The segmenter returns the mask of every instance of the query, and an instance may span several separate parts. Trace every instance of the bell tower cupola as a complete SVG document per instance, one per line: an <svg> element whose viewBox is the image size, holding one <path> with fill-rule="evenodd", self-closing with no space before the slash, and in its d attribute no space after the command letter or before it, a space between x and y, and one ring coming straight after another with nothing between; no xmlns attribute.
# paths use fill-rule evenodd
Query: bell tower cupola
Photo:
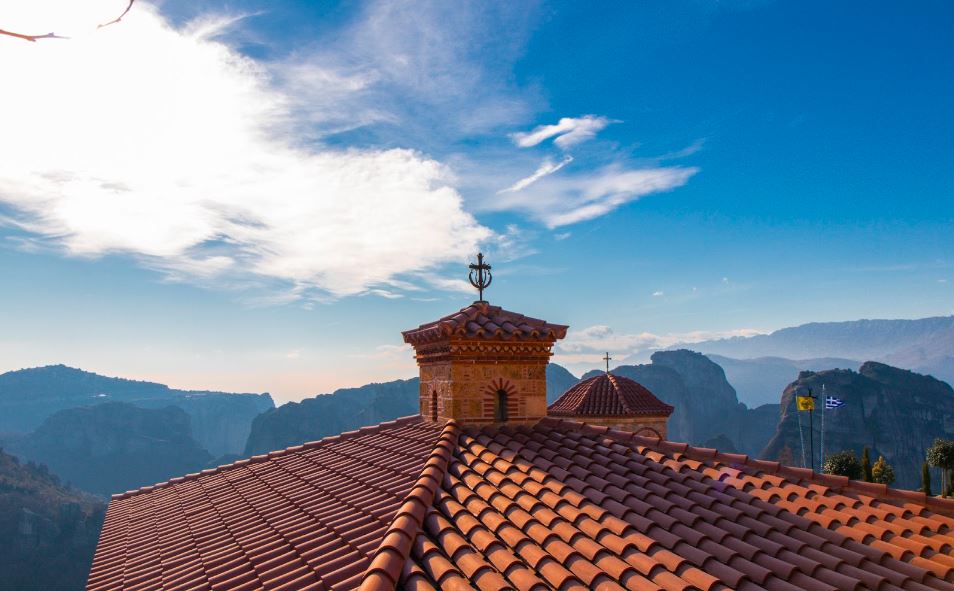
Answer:
<svg viewBox="0 0 954 591"><path fill-rule="evenodd" d="M453 419L462 424L532 423L546 416L546 370L555 342L565 337L568 326L554 324L505 310L484 300L484 291L492 281L491 268L479 253L477 263L470 265L470 280L479 293L479 300L452 314L402 333L405 341L413 346L420 371L420 411L425 420L437 422Z"/></svg>

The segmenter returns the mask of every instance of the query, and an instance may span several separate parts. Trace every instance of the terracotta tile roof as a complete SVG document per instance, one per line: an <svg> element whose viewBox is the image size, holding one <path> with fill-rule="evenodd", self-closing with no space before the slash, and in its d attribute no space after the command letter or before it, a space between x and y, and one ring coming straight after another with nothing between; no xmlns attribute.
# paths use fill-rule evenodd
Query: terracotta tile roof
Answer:
<svg viewBox="0 0 954 591"><path fill-rule="evenodd" d="M548 408L548 415L569 417L574 416L621 416L660 415L669 416L673 411L673 407L661 401L642 385L630 379L608 373L604 373L580 382L569 389Z"/></svg>
<svg viewBox="0 0 954 591"><path fill-rule="evenodd" d="M87 585L88 591L127 590L283 590L353 589L358 584L390 523L421 475L426 460L440 439L441 425L425 424L418 415L271 453L116 496L111 501Z"/></svg>
<svg viewBox="0 0 954 591"><path fill-rule="evenodd" d="M542 589L791 590L832 591L850 589L953 590L954 548L954 502L823 475L764 462L557 419L545 419L533 427L462 430L442 480L422 518L421 506L400 526L402 549L412 528L418 528L408 553L389 552L386 558L377 557L362 585L362 591L393 588L396 584L407 589Z"/></svg>
<svg viewBox="0 0 954 591"><path fill-rule="evenodd" d="M485 302L478 301L453 314L402 333L406 343L416 345L451 338L489 340L546 341L550 342L564 338L568 327L563 325L558 325L505 310Z"/></svg>
<svg viewBox="0 0 954 591"><path fill-rule="evenodd" d="M954 591L954 502L805 470L549 417L530 427L462 428L453 423L434 426L412 418L330 439L114 498L92 570L89 589L263 589L393 589L499 589L792 590L829 591L853 589Z"/></svg>

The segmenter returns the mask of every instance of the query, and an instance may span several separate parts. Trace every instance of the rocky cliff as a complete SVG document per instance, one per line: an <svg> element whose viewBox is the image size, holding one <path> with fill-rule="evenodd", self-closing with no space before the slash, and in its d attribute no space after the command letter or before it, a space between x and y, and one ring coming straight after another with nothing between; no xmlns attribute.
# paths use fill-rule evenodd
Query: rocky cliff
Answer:
<svg viewBox="0 0 954 591"><path fill-rule="evenodd" d="M104 517L105 503L89 495L65 487L43 466L24 463L0 449L0 589L23 591L81 591L84 587Z"/></svg>
<svg viewBox="0 0 954 591"><path fill-rule="evenodd" d="M331 394L321 395L298 402L291 402L261 414L253 421L245 452L246 456L265 453L381 422L419 413L419 378L412 379L370 384L358 388L340 389Z"/></svg>
<svg viewBox="0 0 954 591"><path fill-rule="evenodd" d="M669 421L669 439L703 446L712 441L731 441L732 447L746 453L754 454L762 449L774 432L777 423L778 405L765 405L751 410L739 402L735 390L729 383L722 368L702 354L687 350L658 351L652 355L650 364L622 366L612 369L614 373L633 379L645 386L663 401L676 407ZM591 377L597 372L588 372L583 378Z"/></svg>
<svg viewBox="0 0 954 591"><path fill-rule="evenodd" d="M294 403L289 403L264 413L254 420L245 450L245 455L260 454L385 421L419 413L419 378L381 383L370 384L356 388L340 389L331 394L321 395ZM550 364L547 369L547 398L552 401L579 380L564 368L555 364Z"/></svg>
<svg viewBox="0 0 954 591"><path fill-rule="evenodd" d="M580 381L580 380L563 367L554 363L550 363L547 367L547 403L550 404L558 398L571 387Z"/></svg>
<svg viewBox="0 0 954 591"><path fill-rule="evenodd" d="M149 485L204 468L212 457L192 438L189 416L182 409L171 406L159 409L145 409L124 403L106 403L97 405L60 411L45 420L35 432L8 442L7 448L19 457L45 464L63 481L81 489L103 495L107 495Z"/></svg>
<svg viewBox="0 0 954 591"><path fill-rule="evenodd" d="M788 384L795 380L802 371L821 371L836 368L857 370L862 365L860 361L838 358L820 358L795 360L778 357L761 357L753 359L736 359L713 354L705 354L708 358L722 367L728 380L738 394L739 401L752 408L767 404L778 404L781 393Z"/></svg>
<svg viewBox="0 0 954 591"><path fill-rule="evenodd" d="M873 458L882 455L894 466L898 487L916 488L920 481L920 467L927 449L935 437L954 438L954 392L949 385L934 378L874 362L867 362L856 372L848 370L832 370L817 372L804 372L783 391L781 417L776 433L763 452L763 457L775 459L790 452L797 463L801 464L801 442L793 397L796 392L810 389L820 397L824 391L845 401L845 406L825 413L825 449L830 453L850 448L860 455L862 447L869 446ZM820 450L820 407L815 411L813 436L817 457ZM801 412L806 448L809 441L807 412ZM816 457L816 469L821 459Z"/></svg>
<svg viewBox="0 0 954 591"><path fill-rule="evenodd" d="M108 377L60 365L56 365L9 372L0 375L0 434L21 434L31 432L56 411L110 401L124 402L147 408L161 408L171 405L181 408L191 416L194 437L214 456L242 452L254 417L275 406L269 394L233 394L217 392L175 390L162 384Z"/></svg>

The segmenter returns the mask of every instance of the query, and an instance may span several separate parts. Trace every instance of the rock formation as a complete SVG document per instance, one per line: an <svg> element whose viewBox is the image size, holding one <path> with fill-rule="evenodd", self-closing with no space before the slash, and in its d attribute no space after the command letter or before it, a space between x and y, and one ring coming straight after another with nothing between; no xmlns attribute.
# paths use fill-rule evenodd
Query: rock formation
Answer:
<svg viewBox="0 0 954 591"><path fill-rule="evenodd" d="M45 466L26 463L0 450L0 589L23 591L81 591L84 587L105 512L105 504L93 496L65 487Z"/></svg>
<svg viewBox="0 0 954 591"><path fill-rule="evenodd" d="M954 391L949 385L934 378L874 362L867 362L856 372L848 370L831 370L819 372L804 372L783 392L781 418L775 435L762 453L763 457L777 459L785 447L792 450L796 463L801 464L801 443L793 397L797 391L810 389L820 398L824 384L826 394L842 399L845 406L825 413L825 449L830 453L848 449L860 454L863 447L868 446L872 457L883 455L894 468L897 479L895 486L912 489L919 485L921 464L924 460L925 452L935 437L954 438ZM816 452L816 469L820 464L819 451L821 418L819 404L814 417L814 440ZM802 411L802 418L806 448L809 442L807 412Z"/></svg>
<svg viewBox="0 0 954 591"><path fill-rule="evenodd" d="M19 457L46 464L61 480L81 489L103 495L107 495L149 485L204 468L212 457L192 438L189 417L182 409L171 406L159 409L144 409L128 404L115 402L60 411L49 417L34 433L8 442L8 449Z"/></svg>

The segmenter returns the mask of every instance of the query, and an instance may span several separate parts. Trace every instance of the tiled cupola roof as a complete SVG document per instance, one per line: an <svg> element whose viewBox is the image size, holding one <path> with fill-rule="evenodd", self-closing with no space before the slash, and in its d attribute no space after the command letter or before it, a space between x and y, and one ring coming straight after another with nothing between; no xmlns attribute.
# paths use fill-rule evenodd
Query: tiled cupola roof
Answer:
<svg viewBox="0 0 954 591"><path fill-rule="evenodd" d="M556 418L545 418L532 425L467 427L452 421L440 425L411 417L246 460L112 498L88 583L88 590L297 591L482 589L487 590L661 590L824 591L855 590L954 591L954 501L792 467Z"/></svg>
<svg viewBox="0 0 954 591"><path fill-rule="evenodd" d="M552 324L545 321L508 311L484 301L478 301L452 314L402 333L405 342L415 346L448 339L554 342L565 337L568 326Z"/></svg>
<svg viewBox="0 0 954 591"><path fill-rule="evenodd" d="M547 409L550 416L573 417L602 417L657 416L668 416L675 410L672 406L662 402L646 388L633 380L609 373L601 374L578 383L568 390Z"/></svg>

